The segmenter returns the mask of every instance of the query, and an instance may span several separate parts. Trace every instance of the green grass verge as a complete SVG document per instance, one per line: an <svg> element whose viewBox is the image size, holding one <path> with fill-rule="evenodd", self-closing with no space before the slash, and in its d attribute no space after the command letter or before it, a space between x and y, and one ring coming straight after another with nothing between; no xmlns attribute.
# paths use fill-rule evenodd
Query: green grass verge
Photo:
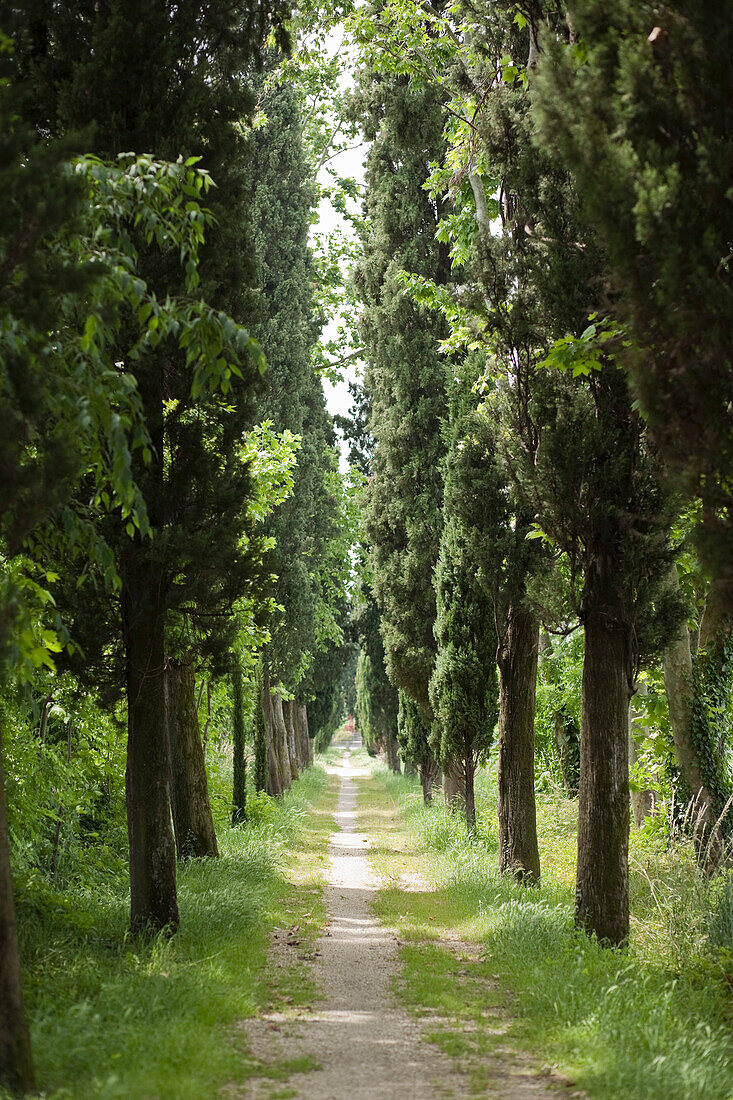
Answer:
<svg viewBox="0 0 733 1100"><path fill-rule="evenodd" d="M686 848L666 851L658 840L636 832L631 840L632 944L623 952L605 950L572 929L576 804L559 797L540 797L538 810L544 885L526 890L497 875L496 795L491 777L482 777L479 786L480 830L475 840L468 837L461 819L446 813L441 803L426 809L414 784L381 771L360 781L361 828L377 831L371 857L386 883L374 903L378 917L396 927L405 944L398 993L414 1011L445 1017L431 1037L470 1071L473 1087L481 1092L482 1059L498 1042L531 1051L537 1067L552 1063L593 1097L626 1100L730 1100L733 1095L733 1043L731 1036L730 954L713 950L706 935L721 897L721 883L705 883ZM439 943L457 937L480 945L479 959L458 958ZM406 875L412 887L403 890Z"/></svg>
<svg viewBox="0 0 733 1100"><path fill-rule="evenodd" d="M100 875L94 883L55 892L49 888L20 891L18 902L25 989L39 1089L48 1100L136 1100L198 1100L216 1096L220 1087L255 1075L283 1079L296 1070L290 1065L260 1066L247 1057L244 1032L234 1024L276 999L295 1004L307 1003L316 993L306 967L294 956L289 966L270 971L266 962L272 928L299 925L302 955L322 928L324 917L321 894L337 793L322 768L317 766L304 773L280 803L259 795L249 798L250 824L238 829L219 828L221 859L193 861L179 868L180 932L171 940L159 936L152 942L131 939L126 932L129 902L121 875Z"/></svg>

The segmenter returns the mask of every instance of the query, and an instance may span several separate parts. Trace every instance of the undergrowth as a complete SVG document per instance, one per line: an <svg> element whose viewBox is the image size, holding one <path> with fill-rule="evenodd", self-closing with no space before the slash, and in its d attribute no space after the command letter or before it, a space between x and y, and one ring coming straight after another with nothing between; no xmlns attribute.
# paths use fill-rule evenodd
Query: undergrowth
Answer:
<svg viewBox="0 0 733 1100"><path fill-rule="evenodd" d="M231 829L225 823L227 773L224 763L212 789L221 853L219 860L193 860L177 870L181 929L171 940L162 935L150 942L129 937L129 895L124 861L110 856L95 876L68 881L62 890L28 874L21 879L17 900L25 990L40 1094L49 1100L130 1099L193 1100L216 1096L219 1088L262 1070L247 1059L244 1035L235 1022L250 1016L274 994L265 962L272 927L300 924L300 936L307 944L322 928L321 873L335 800L320 766L307 771L279 803L263 795L248 797L248 825ZM313 996L308 981L299 981L296 966L277 974L293 1002Z"/></svg>
<svg viewBox="0 0 733 1100"><path fill-rule="evenodd" d="M446 812L440 800L426 808L414 784L382 770L362 784L367 819L376 829L384 825L382 841L374 846L376 866L389 883L378 895L377 912L407 940L402 991L408 1003L441 1013L445 1007L440 975L447 966L455 983L464 972L451 957L438 966L430 944L457 934L482 946L482 961L476 965L473 984L449 1013L459 1030L438 1031L436 1042L480 1046L482 1001L497 996L489 987L492 977L512 993L513 1041L532 1050L539 1061L555 1062L592 1097L626 1100L667 1100L674 1096L692 1100L730 1100L733 1095L733 1042L730 1035L733 946L733 883L728 876L709 883L700 873L688 846L665 847L660 837L632 831L631 853L632 940L626 951L604 949L572 928L577 804L556 794L539 795L538 818L542 865L542 886L526 889L499 875L495 779L483 774L478 780L478 834L470 838L460 817ZM407 858L429 881L430 889L405 892L397 886ZM389 825L390 811L397 804L401 812Z"/></svg>

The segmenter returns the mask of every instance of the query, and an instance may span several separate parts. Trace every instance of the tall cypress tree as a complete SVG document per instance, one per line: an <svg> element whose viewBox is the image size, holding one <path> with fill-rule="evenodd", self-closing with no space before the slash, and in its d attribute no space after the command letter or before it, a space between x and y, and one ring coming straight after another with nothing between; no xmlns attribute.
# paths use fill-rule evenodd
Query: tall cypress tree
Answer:
<svg viewBox="0 0 733 1100"><path fill-rule="evenodd" d="M576 180L584 216L603 242L616 311L629 337L618 351L669 471L686 495L702 501L701 518L693 533L699 554L711 577L694 671L684 627L666 659L667 683L675 699L670 699L680 770L697 804L695 816L699 855L715 863L721 854L721 836L713 836L730 795L730 783L720 757L726 734L718 702L731 691L730 649L733 642L733 495L733 421L729 397L733 383L731 320L733 301L730 233L733 211L730 183L733 166L730 61L733 44L733 9L729 1L711 6L696 0L675 0L662 4L620 2L609 12L593 0L567 3L573 42L550 42L538 70L539 90L534 113L544 140L551 143Z"/></svg>
<svg viewBox="0 0 733 1100"><path fill-rule="evenodd" d="M438 654L429 687L435 718L433 738L442 767L457 769L465 795L465 813L469 830L475 827L474 775L477 765L485 759L492 745L498 710L498 691L496 658L497 642L492 593L482 573L480 555L476 555L476 543L495 522L494 507L495 494L487 489L487 456L482 432L475 430L475 399L466 378L460 376L453 380L443 506L443 529L435 578L437 614L434 628Z"/></svg>
<svg viewBox="0 0 733 1100"><path fill-rule="evenodd" d="M226 397L209 392L192 395L191 380L170 340L157 341L154 326L134 365L151 444L150 456L138 455L134 472L147 504L153 539L125 538L111 529L107 536L116 547L122 580L121 609L128 704L127 793L133 928L175 927L178 919L175 884L175 864L168 799L168 762L163 685L166 638L172 610L213 638L221 638L222 615L251 579L252 560L240 550L250 475L240 458L240 438L252 415L253 367L244 357L241 375L221 378ZM201 289L214 307L227 310L238 320L245 319L251 275L245 225L244 150L239 121L253 108L245 77L271 24L273 9L235 5L224 11L185 1L171 9L166 3L87 5L80 11L41 0L29 11L23 58L37 95L33 122L54 132L86 130L96 152L109 157L132 147L169 157L199 155L220 184L210 203L220 214L204 258ZM161 299L181 288L173 257L141 245L141 267ZM206 307L201 306L199 324L207 324Z"/></svg>
<svg viewBox="0 0 733 1100"><path fill-rule="evenodd" d="M423 190L431 161L440 157L443 148L441 99L439 92L414 90L405 78L365 79L354 101L366 138L372 142L367 162L366 212L370 229L364 243L364 259L355 276L357 291L364 304L361 320L367 363L364 382L371 407L370 431L375 442L367 500L366 529L371 551L375 595L380 608L387 672L402 694L401 713L410 718L402 723L404 745L426 737L432 718L428 687L435 656L435 592L430 582L438 555L441 527L443 441L440 423L446 412L444 369L436 347L444 325L412 302L396 279L402 267L444 283L449 274L447 250L434 239L441 208ZM432 772L428 740L410 755ZM426 773L424 787L427 792L433 780Z"/></svg>
<svg viewBox="0 0 733 1100"><path fill-rule="evenodd" d="M313 266L308 241L311 211L315 196L302 136L297 94L273 69L264 85L260 102L266 121L253 135L253 213L263 319L255 329L268 360L267 388L259 407L259 418L271 420L277 430L287 429L301 437L292 495L266 523L266 534L275 541L265 564L275 579L272 592L277 608L269 624L271 636L264 655L266 689L273 701L265 700L280 787L289 785L290 779L310 758L297 748L301 741L292 725L309 697L314 697L320 674L307 675L320 650L339 646L343 634L333 602L339 600L331 582L340 571L332 556L339 529L338 475L333 425L326 410L322 384L313 367L312 352L320 326L313 299ZM286 707L281 720L281 693L295 693L298 703ZM276 786L273 772L270 787Z"/></svg>
<svg viewBox="0 0 733 1100"><path fill-rule="evenodd" d="M527 85L507 79L493 91L479 125L487 162L501 179L503 234L499 241L482 240L491 262L484 264L483 289L493 309L492 321L508 381L503 388L508 430L502 434L504 456L530 512L570 559L572 575L579 580L576 607L585 626L576 920L601 940L621 944L628 934L628 705L639 663L659 642L662 629L657 613L665 602L662 589L670 554L666 538L671 514L659 481L660 469L605 341L596 350L596 371L582 339L573 375L536 370L555 339L585 332L590 339L597 330L587 328L589 312L602 309L603 260L594 236L584 228L572 182L552 149L534 142L529 110L536 93L531 69L537 60L536 19L519 28L513 5L494 5L487 21L487 44L496 57L510 55L518 68L529 65ZM555 33L568 31L553 15Z"/></svg>
<svg viewBox="0 0 733 1100"><path fill-rule="evenodd" d="M609 281L616 295L615 308L633 338L620 353L668 466L688 493L700 496L705 506L702 526L696 532L700 553L716 580L714 598L721 615L733 623L733 495L733 420L730 403L733 370L731 331L733 292L731 249L733 140L730 106L733 41L733 3L724 0L712 5L700 0L667 0L662 4L621 0L610 9L598 0L568 0L566 7L573 38L548 39L538 72L539 89L534 111L544 140L552 145L576 179L584 213L604 244Z"/></svg>

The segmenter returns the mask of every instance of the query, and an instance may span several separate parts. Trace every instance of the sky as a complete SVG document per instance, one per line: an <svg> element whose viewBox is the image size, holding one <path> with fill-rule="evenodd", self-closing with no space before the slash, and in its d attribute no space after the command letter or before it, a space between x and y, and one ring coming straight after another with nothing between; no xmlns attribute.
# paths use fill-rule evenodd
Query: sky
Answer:
<svg viewBox="0 0 733 1100"><path fill-rule="evenodd" d="M331 384L327 379L323 379L323 387L329 412L333 415L347 415L352 401L348 391L348 383L356 380L359 372L358 364L351 363L345 368L343 381L335 385ZM331 161L329 167L336 170L339 175L356 179L362 185L364 180L364 161L368 147L365 143L338 153ZM335 211L327 199L322 199L318 209L319 221L313 230L322 233L339 228L346 231L349 227L342 215ZM333 339L337 336L338 319L324 329L323 336L324 340ZM325 186L331 182L326 170L322 169L318 180ZM348 86L351 82L351 74L345 72L343 76L343 85Z"/></svg>

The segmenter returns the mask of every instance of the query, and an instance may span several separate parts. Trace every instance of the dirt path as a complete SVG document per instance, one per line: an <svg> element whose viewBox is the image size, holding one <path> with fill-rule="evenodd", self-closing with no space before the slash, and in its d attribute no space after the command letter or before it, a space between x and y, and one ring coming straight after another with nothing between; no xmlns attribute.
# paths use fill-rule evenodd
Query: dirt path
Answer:
<svg viewBox="0 0 733 1100"><path fill-rule="evenodd" d="M357 831L355 776L368 774L368 769L359 769L347 748L340 764L327 770L341 778L336 818L338 829L330 841L331 867L324 899L329 918L324 936L318 941L314 965L316 982L322 995L322 1003L307 1011L272 1013L244 1025L252 1054L260 1061L307 1059L315 1068L288 1077L286 1090L275 1091L272 1081L250 1080L244 1097L296 1097L300 1100L455 1100L472 1096L466 1078L456 1071L455 1062L421 1037L421 1025L396 1003L389 986L399 969L396 934L373 917L369 903L378 885L367 858L369 837ZM497 1055L490 1094L508 1100L548 1100L549 1095L559 1096L553 1083L528 1072L524 1060Z"/></svg>

